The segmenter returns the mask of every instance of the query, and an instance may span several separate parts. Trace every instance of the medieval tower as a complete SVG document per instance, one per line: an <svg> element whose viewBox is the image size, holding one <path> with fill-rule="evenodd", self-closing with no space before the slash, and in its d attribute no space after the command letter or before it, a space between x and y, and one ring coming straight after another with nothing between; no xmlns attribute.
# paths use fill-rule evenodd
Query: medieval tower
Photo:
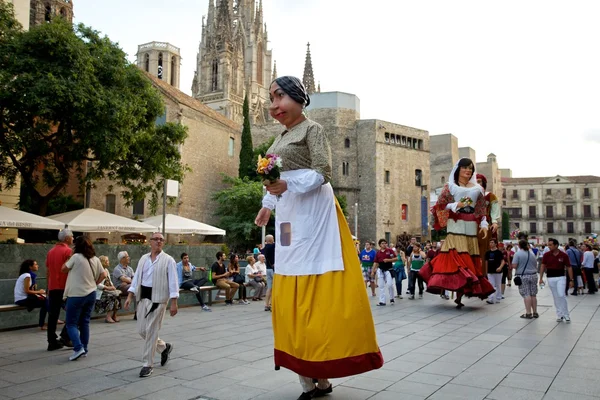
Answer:
<svg viewBox="0 0 600 400"><path fill-rule="evenodd" d="M138 51L136 55L137 59L137 67L153 75L179 89L180 75L180 49L168 43L162 42L151 42L138 46Z"/></svg>
<svg viewBox="0 0 600 400"><path fill-rule="evenodd" d="M268 110L269 102L268 87L272 76L271 65L272 58L271 51L267 49L268 38L266 26L263 22L263 13L262 0L257 7L253 0L210 0L207 18L202 22L202 36L197 57L197 67L192 86L192 95L207 105L239 124L243 124L243 101L247 94L249 101L251 123L265 123L269 118Z"/></svg>
<svg viewBox="0 0 600 400"><path fill-rule="evenodd" d="M56 16L59 16L72 23L73 17L73 4L72 0L31 0L30 5L30 21L29 25L32 26L38 25L49 21Z"/></svg>

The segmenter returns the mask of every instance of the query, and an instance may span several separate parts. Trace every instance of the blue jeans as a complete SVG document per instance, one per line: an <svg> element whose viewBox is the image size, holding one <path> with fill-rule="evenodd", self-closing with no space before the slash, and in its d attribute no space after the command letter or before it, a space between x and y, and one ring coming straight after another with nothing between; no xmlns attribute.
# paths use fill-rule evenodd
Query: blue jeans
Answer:
<svg viewBox="0 0 600 400"><path fill-rule="evenodd" d="M89 330L89 325L91 314L95 304L96 298L96 290L86 296L80 297L68 297L66 304L66 328L74 347L74 351L79 351L83 346L83 350L87 350L90 335Z"/></svg>

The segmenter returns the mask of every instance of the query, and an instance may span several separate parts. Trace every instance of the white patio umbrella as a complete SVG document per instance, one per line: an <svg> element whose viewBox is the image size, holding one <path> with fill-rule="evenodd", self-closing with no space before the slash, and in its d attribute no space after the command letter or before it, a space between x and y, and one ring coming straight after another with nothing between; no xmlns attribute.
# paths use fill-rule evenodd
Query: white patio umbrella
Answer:
<svg viewBox="0 0 600 400"><path fill-rule="evenodd" d="M225 235L226 231L222 229L206 224L194 220L171 214L166 214L166 227L165 232L172 234L190 234L213 235ZM163 216L161 215L145 218L143 221L147 224L154 226L158 231L162 230L162 222Z"/></svg>
<svg viewBox="0 0 600 400"><path fill-rule="evenodd" d="M24 229L52 229L59 230L64 228L64 224L45 217L2 206L0 206L0 227Z"/></svg>
<svg viewBox="0 0 600 400"><path fill-rule="evenodd" d="M154 226L124 217L91 208L83 209L49 216L50 219L61 222L65 228L65 226L73 231L84 232L152 232L156 230Z"/></svg>

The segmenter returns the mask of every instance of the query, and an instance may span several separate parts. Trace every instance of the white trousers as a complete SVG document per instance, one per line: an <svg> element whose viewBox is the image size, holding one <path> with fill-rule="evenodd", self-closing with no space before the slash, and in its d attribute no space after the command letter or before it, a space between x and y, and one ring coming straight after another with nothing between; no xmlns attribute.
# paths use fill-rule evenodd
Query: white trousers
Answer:
<svg viewBox="0 0 600 400"><path fill-rule="evenodd" d="M307 393L311 391L315 388L315 383L314 383L312 378L310 378L299 375L299 379L302 386L303 392ZM329 387L330 383L327 379L318 379L318 382L316 386L317 386L321 389L326 389Z"/></svg>
<svg viewBox="0 0 600 400"><path fill-rule="evenodd" d="M394 299L394 289L393 280L391 276L390 271L383 271L378 268L377 271L378 282L379 292L379 299L380 303L386 303L386 290L388 291L390 301Z"/></svg>
<svg viewBox="0 0 600 400"><path fill-rule="evenodd" d="M159 304L156 309L149 313L153 303L148 299L142 299L138 302L137 311L137 327L139 335L145 340L142 356L143 367L153 366L153 362L156 351L162 353L166 348L165 342L158 337L158 335L166 309L167 303Z"/></svg>
<svg viewBox="0 0 600 400"><path fill-rule="evenodd" d="M569 317L569 313L567 301L565 292L566 284L566 276L558 277L547 278L549 286L553 295L556 312L558 318L565 317Z"/></svg>
<svg viewBox="0 0 600 400"><path fill-rule="evenodd" d="M492 302L493 303L500 302L502 298L501 283L503 273L488 273L487 275L488 279L494 288L495 292L488 296L488 301Z"/></svg>

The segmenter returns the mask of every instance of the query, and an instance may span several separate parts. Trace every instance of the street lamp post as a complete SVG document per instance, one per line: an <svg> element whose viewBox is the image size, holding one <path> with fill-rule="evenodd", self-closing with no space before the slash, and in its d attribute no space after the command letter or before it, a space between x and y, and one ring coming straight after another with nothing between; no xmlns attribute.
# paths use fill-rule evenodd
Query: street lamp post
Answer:
<svg viewBox="0 0 600 400"><path fill-rule="evenodd" d="M358 202L355 202L354 209L354 234L358 240Z"/></svg>

